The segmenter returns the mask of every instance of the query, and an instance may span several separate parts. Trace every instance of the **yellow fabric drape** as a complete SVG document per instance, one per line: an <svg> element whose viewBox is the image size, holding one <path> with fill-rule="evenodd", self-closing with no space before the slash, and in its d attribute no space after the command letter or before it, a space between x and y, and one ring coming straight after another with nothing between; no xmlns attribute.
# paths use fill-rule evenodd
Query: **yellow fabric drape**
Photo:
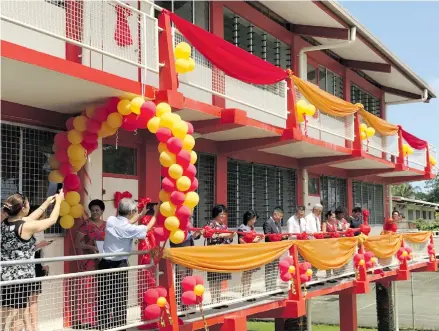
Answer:
<svg viewBox="0 0 439 331"><path fill-rule="evenodd" d="M340 117L344 117L352 115L359 110L359 106L343 100L320 89L320 88L293 75L292 78L296 87L297 87L300 93L312 104L321 111L330 115Z"/></svg>
<svg viewBox="0 0 439 331"><path fill-rule="evenodd" d="M414 243L423 243L430 239L432 232L428 231L426 231L424 232L410 233L402 234L404 240Z"/></svg>
<svg viewBox="0 0 439 331"><path fill-rule="evenodd" d="M172 248L168 248L164 250L164 257L174 263L193 269L222 273L243 271L250 270L260 267L278 258L284 253L293 245L294 241L279 241L281 242L243 244L194 247Z"/></svg>
<svg viewBox="0 0 439 331"><path fill-rule="evenodd" d="M368 237L364 242L367 251L371 251L379 258L389 258L393 256L398 250L401 247L402 235L396 234L391 235L373 236Z"/></svg>
<svg viewBox="0 0 439 331"><path fill-rule="evenodd" d="M385 136L392 136L397 134L399 129L398 126L392 124L366 111L365 109L361 108L359 111L359 113L363 118L369 126L373 127L380 135Z"/></svg>
<svg viewBox="0 0 439 331"><path fill-rule="evenodd" d="M295 242L301 255L315 267L321 270L326 270L339 268L346 264L353 257L358 241L357 237L345 237L347 238L328 239L297 241Z"/></svg>

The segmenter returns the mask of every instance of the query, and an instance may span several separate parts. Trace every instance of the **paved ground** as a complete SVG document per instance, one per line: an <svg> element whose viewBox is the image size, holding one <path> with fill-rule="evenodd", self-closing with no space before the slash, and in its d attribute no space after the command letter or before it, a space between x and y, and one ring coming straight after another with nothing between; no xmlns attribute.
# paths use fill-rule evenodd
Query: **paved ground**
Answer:
<svg viewBox="0 0 439 331"><path fill-rule="evenodd" d="M439 330L439 272L437 273L412 273L414 294L412 297L411 281L402 282L398 282L397 286L399 311L400 328L413 329L412 307L414 307L414 313L415 319L414 324L414 330ZM313 299L312 304L312 315L313 323L322 324L339 324L339 309L337 296L328 296ZM363 295L359 295L357 302L359 326L370 327L376 327L376 309L374 285L372 285L371 293Z"/></svg>

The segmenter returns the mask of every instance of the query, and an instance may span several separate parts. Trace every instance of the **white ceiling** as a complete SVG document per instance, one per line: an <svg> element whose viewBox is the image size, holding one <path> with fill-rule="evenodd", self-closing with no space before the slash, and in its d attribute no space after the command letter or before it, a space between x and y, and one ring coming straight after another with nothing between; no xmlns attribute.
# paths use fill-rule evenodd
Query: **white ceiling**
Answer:
<svg viewBox="0 0 439 331"><path fill-rule="evenodd" d="M288 144L271 148L263 149L261 151L274 154L278 154L286 156L301 159L299 158L318 157L333 156L342 155L346 154L339 152L323 147L301 141L303 142L295 142Z"/></svg>
<svg viewBox="0 0 439 331"><path fill-rule="evenodd" d="M387 169L392 168L392 166L382 162L376 160L370 159L362 159L360 160L350 161L336 164L331 166L334 167L348 170L365 169Z"/></svg>
<svg viewBox="0 0 439 331"><path fill-rule="evenodd" d="M278 136L276 133L257 128L250 126L246 126L228 130L205 134L201 136L204 139L219 141L240 140L254 139L257 138L273 137Z"/></svg>

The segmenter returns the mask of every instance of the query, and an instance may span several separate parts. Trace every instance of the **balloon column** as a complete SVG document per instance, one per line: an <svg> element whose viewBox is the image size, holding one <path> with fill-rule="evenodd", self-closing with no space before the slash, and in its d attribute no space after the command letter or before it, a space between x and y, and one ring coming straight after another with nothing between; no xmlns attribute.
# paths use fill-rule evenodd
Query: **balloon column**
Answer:
<svg viewBox="0 0 439 331"><path fill-rule="evenodd" d="M165 288L161 287L156 288L147 290L144 294L143 299L145 305L146 303L146 308L144 309L143 314L144 319L149 320L154 320L159 318L160 327L164 327L168 324L169 325L173 325L172 319L170 314L168 302L166 298L167 296L167 292ZM167 324L165 320L166 315L168 322Z"/></svg>
<svg viewBox="0 0 439 331"><path fill-rule="evenodd" d="M306 297L306 288L305 283L311 281L313 273L312 268L311 270L312 266L309 262L304 262L299 264L299 268L300 280L303 285L304 283L304 294Z"/></svg>
<svg viewBox="0 0 439 331"><path fill-rule="evenodd" d="M437 160L432 156L429 157L429 161L431 165L431 166L435 167L437 164Z"/></svg>
<svg viewBox="0 0 439 331"><path fill-rule="evenodd" d="M292 282L292 286L294 286L294 280L293 275L295 274L296 270L294 264L293 258L291 257L284 257L279 263L279 274L282 281L286 282L290 281Z"/></svg>
<svg viewBox="0 0 439 331"><path fill-rule="evenodd" d="M371 268L376 264L377 260L373 252L367 252L363 254L361 253L357 253L354 257L354 264L357 271L361 268L366 268L366 270Z"/></svg>
<svg viewBox="0 0 439 331"><path fill-rule="evenodd" d="M409 247L401 247L397 252L397 258L401 263L410 261L413 257L413 253L411 248Z"/></svg>
<svg viewBox="0 0 439 331"><path fill-rule="evenodd" d="M365 140L375 135L376 132L374 128L372 127L368 127L365 123L361 123L360 126L360 136L361 140Z"/></svg>
<svg viewBox="0 0 439 331"><path fill-rule="evenodd" d="M175 61L175 65L177 73L182 74L187 73L193 71L195 67L195 63L194 59L190 57L191 55L191 47L188 43L184 42L180 42L175 48L174 52L176 60Z"/></svg>
<svg viewBox="0 0 439 331"><path fill-rule="evenodd" d="M205 291L204 284L204 280L199 276L186 276L181 283L182 289L182 293L181 300L184 305L189 306L198 304L202 318L204 323L204 327L206 331L208 330L207 324L205 319L202 305L204 292Z"/></svg>
<svg viewBox="0 0 439 331"><path fill-rule="evenodd" d="M313 105L302 99L296 103L296 107L298 119L298 122L303 122L306 120L306 116L314 116L314 115L316 111L316 107Z"/></svg>
<svg viewBox="0 0 439 331"><path fill-rule="evenodd" d="M430 262L434 262L436 259L435 247L433 242L429 242L431 243L427 246L428 254Z"/></svg>

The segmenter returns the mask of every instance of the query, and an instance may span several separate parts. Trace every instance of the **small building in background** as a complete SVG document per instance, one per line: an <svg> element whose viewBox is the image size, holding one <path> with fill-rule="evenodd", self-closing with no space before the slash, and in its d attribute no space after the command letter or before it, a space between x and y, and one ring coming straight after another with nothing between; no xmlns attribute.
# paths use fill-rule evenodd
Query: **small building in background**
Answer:
<svg viewBox="0 0 439 331"><path fill-rule="evenodd" d="M403 218L399 226L400 229L415 227L414 222L418 220L423 220L427 222L434 222L437 218L437 212L439 209L439 203L434 203L426 201L407 198L397 196L392 198L393 202L394 209L400 212ZM411 222L414 226L409 226Z"/></svg>

